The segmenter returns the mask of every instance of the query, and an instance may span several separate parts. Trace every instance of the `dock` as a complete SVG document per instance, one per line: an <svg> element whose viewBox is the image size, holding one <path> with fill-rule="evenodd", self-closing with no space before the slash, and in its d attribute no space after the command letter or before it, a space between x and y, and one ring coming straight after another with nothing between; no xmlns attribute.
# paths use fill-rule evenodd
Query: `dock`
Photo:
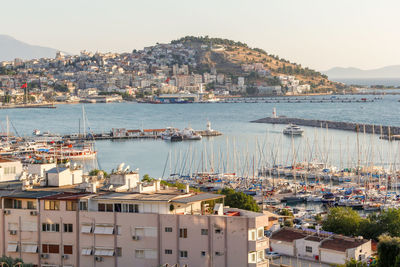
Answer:
<svg viewBox="0 0 400 267"><path fill-rule="evenodd" d="M79 135L67 134L62 136L62 139L66 139L75 141L76 140L88 140L86 141L95 140L116 140L139 139L161 139L161 133L165 131L165 129L147 129L141 130L137 129L133 130L119 129L113 129L107 133L91 133L84 136L83 134ZM212 137L221 136L222 134L221 132L214 130L196 130L195 132L203 137Z"/></svg>
<svg viewBox="0 0 400 267"><path fill-rule="evenodd" d="M252 123L258 123L281 124L290 124L290 123L302 126L316 127L334 129L340 130L357 132L364 133L372 133L381 135L383 139L395 140L390 137L396 135L400 135L400 127L394 126L388 126L347 122L334 121L324 120L304 119L300 118L293 118L282 116L277 116L275 117L268 117L252 121Z"/></svg>
<svg viewBox="0 0 400 267"><path fill-rule="evenodd" d="M0 106L0 109L6 109L23 108L42 108L55 109L56 107L55 105L51 104L17 104L15 105L4 105Z"/></svg>

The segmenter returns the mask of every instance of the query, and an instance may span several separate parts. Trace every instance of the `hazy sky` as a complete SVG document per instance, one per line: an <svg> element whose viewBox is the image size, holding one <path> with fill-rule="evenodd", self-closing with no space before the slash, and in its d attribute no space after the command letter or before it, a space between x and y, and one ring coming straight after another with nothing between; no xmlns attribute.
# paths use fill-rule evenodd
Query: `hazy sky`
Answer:
<svg viewBox="0 0 400 267"><path fill-rule="evenodd" d="M129 51L147 46L172 40L187 35L208 35L212 37L222 37L244 42L253 47L260 47L268 52L315 69L324 70L334 66L352 66L367 69L389 65L400 64L400 0L235 0L149 0L145 1L127 0L16 0L11 1L1 0L0 33L10 35L20 40L33 44L48 46L72 53L77 53L84 49L92 51Z"/></svg>

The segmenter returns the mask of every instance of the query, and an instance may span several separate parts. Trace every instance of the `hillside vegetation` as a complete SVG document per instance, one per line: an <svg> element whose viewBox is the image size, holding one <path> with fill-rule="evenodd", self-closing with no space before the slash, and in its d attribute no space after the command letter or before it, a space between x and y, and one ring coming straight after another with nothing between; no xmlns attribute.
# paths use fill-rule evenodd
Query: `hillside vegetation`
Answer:
<svg viewBox="0 0 400 267"><path fill-rule="evenodd" d="M339 83L330 81L327 76L319 72L289 61L274 55L269 54L264 50L257 48L250 48L247 44L226 39L216 38L187 36L170 43L181 43L197 50L198 64L197 71L201 73L214 66L218 73L223 73L231 76L234 80L239 76L244 76L241 65L245 64L262 63L270 73L270 77L261 77L255 73L250 72L245 75L247 80L255 84L262 82L266 82L271 85L276 85L277 81L273 76L288 75L295 76L300 82L300 84L310 84L312 89L317 92L335 90L343 86ZM224 47L222 49L213 49L218 48Z"/></svg>

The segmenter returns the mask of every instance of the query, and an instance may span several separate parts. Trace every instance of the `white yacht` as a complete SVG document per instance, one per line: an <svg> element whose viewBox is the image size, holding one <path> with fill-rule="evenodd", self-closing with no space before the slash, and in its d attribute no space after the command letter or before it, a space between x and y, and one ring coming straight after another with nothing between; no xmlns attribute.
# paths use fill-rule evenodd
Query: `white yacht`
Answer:
<svg viewBox="0 0 400 267"><path fill-rule="evenodd" d="M184 140L201 140L202 138L203 137L191 128L189 127L182 130L180 133L182 136Z"/></svg>
<svg viewBox="0 0 400 267"><path fill-rule="evenodd" d="M304 131L305 130L303 130L298 126L294 124L289 124L283 131L284 134L291 135L302 135Z"/></svg>

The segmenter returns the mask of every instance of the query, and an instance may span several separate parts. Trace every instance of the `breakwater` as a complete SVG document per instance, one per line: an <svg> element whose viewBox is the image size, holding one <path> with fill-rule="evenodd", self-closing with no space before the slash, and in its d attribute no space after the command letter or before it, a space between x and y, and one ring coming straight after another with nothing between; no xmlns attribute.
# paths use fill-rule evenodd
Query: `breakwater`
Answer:
<svg viewBox="0 0 400 267"><path fill-rule="evenodd" d="M399 135L400 133L400 127L392 126L386 126L369 124L365 124L349 122L343 122L324 120L305 119L299 118L292 118L281 116L277 117L268 117L252 121L252 123L259 123L282 124L290 124L290 123L302 126L317 127L341 130L358 132L363 133L373 133L384 136Z"/></svg>

